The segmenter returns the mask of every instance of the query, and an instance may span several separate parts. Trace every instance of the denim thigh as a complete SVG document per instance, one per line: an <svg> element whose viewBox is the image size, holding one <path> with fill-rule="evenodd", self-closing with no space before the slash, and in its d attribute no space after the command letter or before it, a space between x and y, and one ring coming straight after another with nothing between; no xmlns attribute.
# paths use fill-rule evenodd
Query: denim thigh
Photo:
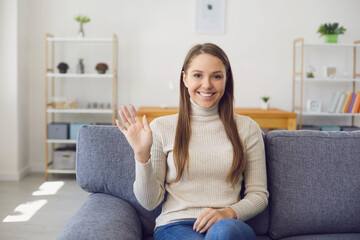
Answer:
<svg viewBox="0 0 360 240"><path fill-rule="evenodd" d="M204 239L209 240L257 240L257 239L256 235L251 227L243 222L239 220L235 219L222 219L213 224L207 232Z"/></svg>
<svg viewBox="0 0 360 240"><path fill-rule="evenodd" d="M195 222L195 220L190 220L188 221L181 221L167 224L163 226L156 228L154 235L154 240L190 240L188 239L195 240L203 240L205 235L197 232L193 230L193 225Z"/></svg>

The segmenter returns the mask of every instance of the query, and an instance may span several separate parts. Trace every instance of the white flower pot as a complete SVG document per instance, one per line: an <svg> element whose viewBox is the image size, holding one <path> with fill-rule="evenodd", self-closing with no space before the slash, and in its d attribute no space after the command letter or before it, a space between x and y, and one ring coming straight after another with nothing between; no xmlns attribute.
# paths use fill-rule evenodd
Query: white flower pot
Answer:
<svg viewBox="0 0 360 240"><path fill-rule="evenodd" d="M269 103L266 103L262 101L260 104L261 109L267 110L268 108L269 110Z"/></svg>

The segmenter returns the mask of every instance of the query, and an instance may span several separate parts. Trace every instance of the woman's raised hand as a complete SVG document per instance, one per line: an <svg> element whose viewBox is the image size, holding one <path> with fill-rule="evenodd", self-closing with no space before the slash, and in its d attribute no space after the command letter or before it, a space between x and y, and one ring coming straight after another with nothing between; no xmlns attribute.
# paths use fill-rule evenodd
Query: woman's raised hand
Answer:
<svg viewBox="0 0 360 240"><path fill-rule="evenodd" d="M124 134L128 142L132 148L135 155L135 159L143 163L147 163L150 158L150 150L153 142L152 133L151 129L148 123L145 114L141 122L139 118L135 109L133 105L130 106L131 115L126 106L122 105L119 110L119 114L124 127L119 120L116 120L116 123L121 132Z"/></svg>

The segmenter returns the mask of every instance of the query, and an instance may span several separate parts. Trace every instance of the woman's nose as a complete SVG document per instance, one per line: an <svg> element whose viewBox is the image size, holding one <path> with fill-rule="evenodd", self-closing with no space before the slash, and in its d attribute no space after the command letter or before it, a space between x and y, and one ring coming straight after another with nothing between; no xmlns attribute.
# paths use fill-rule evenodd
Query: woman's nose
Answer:
<svg viewBox="0 0 360 240"><path fill-rule="evenodd" d="M212 88L212 84L210 78L211 77L205 77L204 79L203 77L202 86L204 89L210 89Z"/></svg>

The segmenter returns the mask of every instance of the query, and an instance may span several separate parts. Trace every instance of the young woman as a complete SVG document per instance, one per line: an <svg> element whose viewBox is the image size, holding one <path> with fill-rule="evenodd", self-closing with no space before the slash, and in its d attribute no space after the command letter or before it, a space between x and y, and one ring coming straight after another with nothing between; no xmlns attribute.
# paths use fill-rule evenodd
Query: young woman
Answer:
<svg viewBox="0 0 360 240"><path fill-rule="evenodd" d="M250 118L233 114L233 78L230 63L222 49L211 43L194 46L186 56L181 73L180 82L180 101L179 114L157 118L149 125L145 116L140 120L134 107L130 104L130 111L122 105L119 113L123 126L117 119L117 126L126 137L134 151L136 166L136 178L134 184L134 192L137 199L144 208L151 210L157 207L164 199L166 193L166 199L162 206L162 213L157 217L154 236L154 240L189 239L256 239L255 232L244 222L264 210L268 202L268 198L265 157L262 135L259 126ZM245 196L241 200L240 193L244 180Z"/></svg>

